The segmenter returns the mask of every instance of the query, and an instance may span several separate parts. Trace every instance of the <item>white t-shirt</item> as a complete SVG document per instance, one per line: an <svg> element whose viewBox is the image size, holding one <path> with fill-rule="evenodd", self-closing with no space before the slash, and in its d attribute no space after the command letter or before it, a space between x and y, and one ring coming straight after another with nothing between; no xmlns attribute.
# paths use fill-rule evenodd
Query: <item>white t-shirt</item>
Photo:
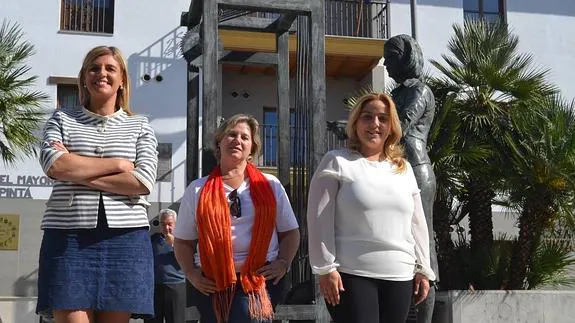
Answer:
<svg viewBox="0 0 575 323"><path fill-rule="evenodd" d="M429 248L429 236L418 187L411 167L408 163L406 172L398 173L394 165L386 161L369 161L354 150L345 149L327 152L311 180L307 212L310 263L315 274L324 274L335 270L356 275L389 280L404 281L413 279L417 261L422 267L421 272L431 280L436 278L430 267Z"/></svg>
<svg viewBox="0 0 575 323"><path fill-rule="evenodd" d="M249 179L246 178L242 184L236 189L241 203L241 217L231 219L231 228L234 265L238 272L248 255L254 221L254 208L249 189ZM188 240L198 240L198 235L196 217L197 206L201 190L207 180L207 176L193 181L187 188L181 200L174 236L179 239ZM273 190L277 204L276 229L273 233L267 255L267 260L272 261L276 259L278 255L279 247L277 232L285 232L298 228L298 223L290 204L286 193L282 185L278 179L272 175L268 174L263 174L268 180ZM226 198L234 189L224 183ZM199 252L199 248L195 260L196 264L200 267Z"/></svg>

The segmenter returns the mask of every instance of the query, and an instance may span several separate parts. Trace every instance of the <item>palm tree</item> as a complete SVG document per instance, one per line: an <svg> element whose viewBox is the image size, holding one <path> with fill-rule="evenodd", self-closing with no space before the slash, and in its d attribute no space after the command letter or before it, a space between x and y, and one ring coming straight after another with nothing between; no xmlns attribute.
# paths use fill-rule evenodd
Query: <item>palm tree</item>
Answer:
<svg viewBox="0 0 575 323"><path fill-rule="evenodd" d="M512 154L513 158L508 167L509 173L505 175L509 184L509 198L521 211L519 219L519 237L515 245L511 265L510 289L522 289L528 287L529 277L534 265L533 260L536 253L546 231L555 230L555 226L564 214L572 219L572 212L575 189L575 138L573 134L575 130L575 102L568 104L555 97L537 107L538 114L532 116L526 115L515 117L519 138L514 138L516 153Z"/></svg>
<svg viewBox="0 0 575 323"><path fill-rule="evenodd" d="M24 40L24 35L20 26L4 20L0 29L0 157L5 163L12 164L20 157L26 156L35 152L35 148L38 141L34 133L45 116L41 106L48 98L44 93L30 89L38 77L28 75L31 68L25 65L26 60L35 52L32 44Z"/></svg>
<svg viewBox="0 0 575 323"><path fill-rule="evenodd" d="M436 236L436 241L441 286L444 289L457 289L466 288L460 269L457 265L455 250L457 246L452 240L452 228L460 222L463 214L461 200L464 190L462 184L465 170L477 163L484 162L489 156L489 147L477 145L464 145L465 141L460 130L461 122L459 122L453 94L450 94L453 89L443 87L433 77L426 77L426 82L430 87L435 95L436 105L436 114L428 138L428 150L430 159L434 168L436 179L437 189L433 212L433 224Z"/></svg>
<svg viewBox="0 0 575 323"><path fill-rule="evenodd" d="M464 187L464 208L469 216L471 240L471 249L477 251L490 250L493 242L493 225L491 208L494 196L503 186L501 170L507 159L507 138L512 130L512 116L515 110L523 109L556 92L555 88L546 82L547 71L532 68L532 56L518 53L518 38L509 31L505 24L491 24L480 21L467 21L463 27L454 25L454 35L448 45L449 55L442 55L443 63L433 59L431 62L442 74L437 80L442 87L452 89L453 97L462 144L466 146L488 146L490 154L485 161L473 165L465 170L461 183Z"/></svg>

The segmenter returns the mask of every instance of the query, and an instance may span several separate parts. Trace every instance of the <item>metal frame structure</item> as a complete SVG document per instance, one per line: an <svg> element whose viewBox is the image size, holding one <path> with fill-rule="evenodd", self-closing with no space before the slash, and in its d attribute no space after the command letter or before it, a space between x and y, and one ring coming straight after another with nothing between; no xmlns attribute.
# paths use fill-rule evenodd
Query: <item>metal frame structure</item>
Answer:
<svg viewBox="0 0 575 323"><path fill-rule="evenodd" d="M181 25L187 26L189 31L182 43L182 50L189 66L188 71L187 183L197 178L199 109L201 97L202 127L202 175L207 175L216 164L211 144L221 113L221 72L220 63L274 65L277 69L278 119L278 150L279 154L278 177L290 195L295 212L299 217L302 233L302 242L297 265L292 267L292 278L307 279L316 284L311 274L307 260L307 237L305 221L305 206L307 199L307 186L315 169L325 153L326 141L325 38L325 0L192 0L188 12L182 14ZM232 52L219 48L218 28L276 33L276 53ZM294 171L290 173L290 149L289 48L288 39L291 27L297 18L297 64L295 109L296 113L296 158ZM317 322L329 322L330 318L318 289L313 287L313 305L287 305L278 309L278 320L313 320ZM277 19L248 16L251 12L271 12L280 14Z"/></svg>

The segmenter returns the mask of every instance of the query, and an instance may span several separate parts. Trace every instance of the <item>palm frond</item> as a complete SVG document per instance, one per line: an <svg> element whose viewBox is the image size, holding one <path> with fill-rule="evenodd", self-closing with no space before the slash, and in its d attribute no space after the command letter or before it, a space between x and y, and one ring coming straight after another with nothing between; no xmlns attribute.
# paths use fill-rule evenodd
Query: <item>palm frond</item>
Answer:
<svg viewBox="0 0 575 323"><path fill-rule="evenodd" d="M36 84L37 76L30 76L31 67L26 65L26 61L34 52L34 46L25 39L22 28L17 24L4 20L0 29L0 157L4 163L11 164L20 159L35 154L38 141L35 133L39 128L40 123L44 120L46 112L42 107L49 97L43 92L31 89Z"/></svg>
<svg viewBox="0 0 575 323"><path fill-rule="evenodd" d="M527 276L528 289L535 289L543 287L575 286L575 276L568 270L575 265L575 259L574 250L571 242L564 239L548 239L538 245L530 266Z"/></svg>
<svg viewBox="0 0 575 323"><path fill-rule="evenodd" d="M368 85L363 87L362 87L355 91L349 96L347 97L345 101L345 105L346 109L350 110L354 107L361 97L367 94L372 93L375 91L373 87L374 86Z"/></svg>

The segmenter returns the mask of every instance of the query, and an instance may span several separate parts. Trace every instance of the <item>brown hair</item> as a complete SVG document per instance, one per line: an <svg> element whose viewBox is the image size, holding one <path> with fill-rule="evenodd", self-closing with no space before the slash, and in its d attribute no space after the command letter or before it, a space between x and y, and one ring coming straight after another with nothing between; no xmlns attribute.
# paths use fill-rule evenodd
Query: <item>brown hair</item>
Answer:
<svg viewBox="0 0 575 323"><path fill-rule="evenodd" d="M87 108L90 102L90 95L85 85L85 75L92 63L101 56L110 55L118 62L122 73L122 86L118 89L115 107L117 108L121 108L129 115L133 114L129 105L130 99L130 83L127 68L127 64L122 54L118 48L111 46L99 46L90 50L86 55L78 75L78 86L80 103Z"/></svg>
<svg viewBox="0 0 575 323"><path fill-rule="evenodd" d="M360 97L355 104L350 112L346 129L346 133L348 137L348 148L359 151L361 144L357 135L357 122L365 106L370 102L376 100L380 101L389 108L390 120L390 132L385 142L380 160L390 160L397 168L398 172L402 172L406 170L406 165L402 148L399 144L402 135L401 126L395 104L389 96L383 93L369 93Z"/></svg>
<svg viewBox="0 0 575 323"><path fill-rule="evenodd" d="M222 122L222 123L218 128L215 133L213 144L215 149L215 157L219 160L221 156L220 150L218 146L221 141L237 124L242 123L246 123L249 127L251 132L252 144L250 155L251 159L258 157L260 152L261 146L261 139L259 133L259 122L253 116L242 114L236 114Z"/></svg>

